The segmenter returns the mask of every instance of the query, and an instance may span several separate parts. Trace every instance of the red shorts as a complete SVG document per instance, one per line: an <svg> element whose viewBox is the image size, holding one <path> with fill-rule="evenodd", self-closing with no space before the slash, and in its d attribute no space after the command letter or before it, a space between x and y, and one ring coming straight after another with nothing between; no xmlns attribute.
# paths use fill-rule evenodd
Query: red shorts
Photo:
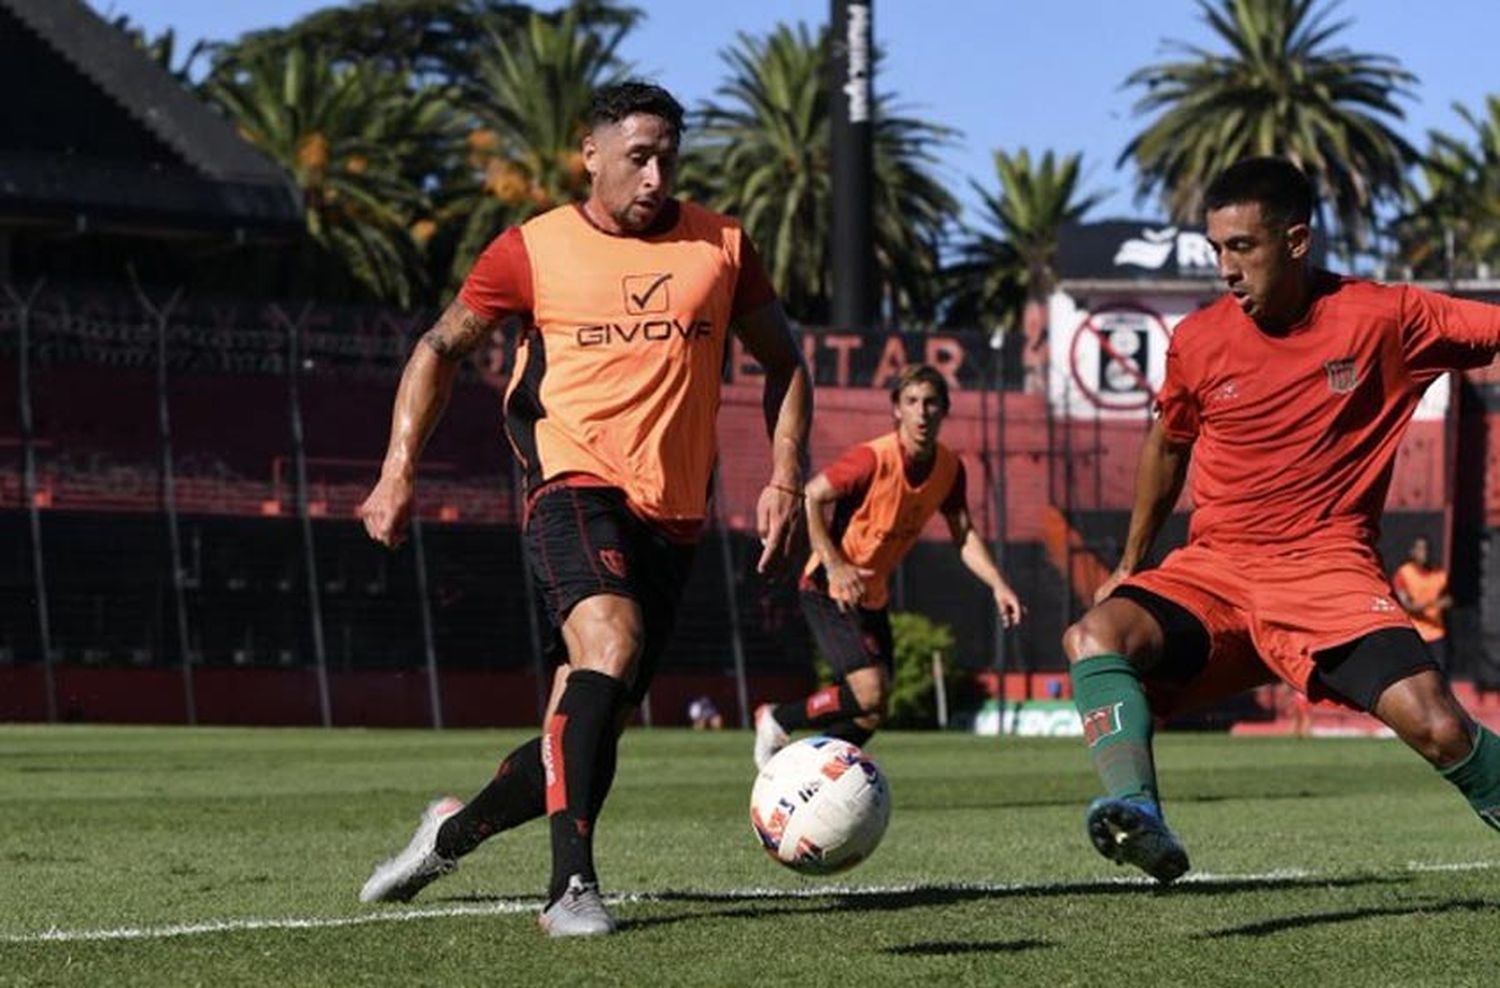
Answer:
<svg viewBox="0 0 1500 988"><path fill-rule="evenodd" d="M1150 674L1145 676L1154 711L1162 715L1214 702L1278 678L1307 695L1316 653L1349 642L1379 629L1410 627L1408 617L1394 597L1377 554L1367 547L1348 544L1311 548L1274 555L1237 554L1194 543L1170 553L1159 567L1131 576L1124 585L1138 587L1176 603L1197 618L1208 634L1209 650L1205 667L1187 682L1155 682ZM1331 699L1314 688L1312 699Z"/></svg>

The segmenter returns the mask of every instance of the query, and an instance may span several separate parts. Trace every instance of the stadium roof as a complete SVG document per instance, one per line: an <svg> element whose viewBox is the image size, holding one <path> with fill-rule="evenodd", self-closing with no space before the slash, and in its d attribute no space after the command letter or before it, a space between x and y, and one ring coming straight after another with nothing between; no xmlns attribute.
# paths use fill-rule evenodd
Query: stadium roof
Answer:
<svg viewBox="0 0 1500 988"><path fill-rule="evenodd" d="M300 195L284 171L238 135L232 127L135 46L125 33L102 19L79 0L0 0L0 81L11 82L8 92L25 94L0 109L0 223L65 221L70 226L138 229L143 232L288 231L301 223Z"/></svg>

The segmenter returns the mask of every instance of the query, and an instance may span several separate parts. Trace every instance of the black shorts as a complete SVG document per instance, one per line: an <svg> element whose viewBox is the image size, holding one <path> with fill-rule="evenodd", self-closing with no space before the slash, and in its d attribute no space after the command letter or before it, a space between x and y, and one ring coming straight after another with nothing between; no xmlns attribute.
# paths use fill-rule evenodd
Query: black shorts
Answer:
<svg viewBox="0 0 1500 988"><path fill-rule="evenodd" d="M1308 684L1308 697L1314 700L1334 699L1362 711L1372 711L1380 695L1393 683L1428 668L1441 668L1438 661L1413 628L1379 628L1347 643L1314 653L1315 670ZM1163 596L1140 587L1129 585L1119 587L1111 596L1128 599L1146 609L1160 625L1164 638L1162 661L1145 675L1146 680L1182 686L1207 673L1210 660L1210 636L1200 621L1186 609Z"/></svg>
<svg viewBox="0 0 1500 988"><path fill-rule="evenodd" d="M639 703L648 691L659 659L671 634L677 610L692 565L696 547L672 541L629 509L623 492L616 488L557 485L541 493L531 507L524 532L525 551L534 576L541 606L551 630L548 653L559 660L564 658L560 631L574 605L589 597L608 593L636 600L645 619L643 647L628 695L631 703Z"/></svg>
<svg viewBox="0 0 1500 988"><path fill-rule="evenodd" d="M884 666L888 674L893 674L894 648L888 609L883 608L872 610L857 606L841 612L833 599L818 590L802 589L799 595L802 608L817 647L833 669L836 680L841 681L850 673L858 669L879 665Z"/></svg>

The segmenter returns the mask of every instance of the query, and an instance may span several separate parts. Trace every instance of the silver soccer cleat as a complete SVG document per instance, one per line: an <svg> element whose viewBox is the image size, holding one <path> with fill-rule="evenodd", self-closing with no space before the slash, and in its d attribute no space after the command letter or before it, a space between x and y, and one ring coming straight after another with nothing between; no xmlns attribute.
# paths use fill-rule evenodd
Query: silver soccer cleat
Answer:
<svg viewBox="0 0 1500 988"><path fill-rule="evenodd" d="M763 704L756 708L754 719L755 734L753 754L754 762L757 769L763 768L770 759L790 742L789 736L773 716L771 704Z"/></svg>
<svg viewBox="0 0 1500 988"><path fill-rule="evenodd" d="M455 870L458 864L456 859L445 858L437 854L435 847L438 832L442 824L465 805L454 797L445 797L429 804L425 809L416 832L404 850L378 865L361 890L358 898L365 903L388 901L407 902L432 881Z"/></svg>
<svg viewBox="0 0 1500 988"><path fill-rule="evenodd" d="M539 916L539 925L549 936L558 937L603 935L616 932L616 922L603 903L596 883L585 883L577 874L569 879L568 888L560 898L545 909Z"/></svg>

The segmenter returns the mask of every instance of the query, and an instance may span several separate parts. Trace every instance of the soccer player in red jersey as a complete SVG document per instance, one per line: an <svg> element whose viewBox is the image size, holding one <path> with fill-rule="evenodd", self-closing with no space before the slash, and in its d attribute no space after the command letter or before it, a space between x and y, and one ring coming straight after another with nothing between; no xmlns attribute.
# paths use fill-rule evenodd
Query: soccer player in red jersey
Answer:
<svg viewBox="0 0 1500 988"><path fill-rule="evenodd" d="M1310 698L1371 712L1456 786L1485 823L1500 831L1500 739L1466 714L1387 583L1375 543L1395 455L1410 416L1427 386L1446 371L1484 366L1500 347L1500 307L1328 273L1308 263L1313 189L1298 168L1277 158L1251 158L1227 168L1205 192L1207 230L1228 294L1184 319L1173 333L1155 421L1141 453L1133 511L1120 564L1096 595L1096 605L1066 631L1063 640L1090 755L1107 794L1089 806L1087 833L1101 854L1170 883L1189 868L1188 854L1163 819L1151 746L1153 720L1279 678ZM1150 571L1140 568L1185 479L1192 459L1195 506L1187 544Z"/></svg>
<svg viewBox="0 0 1500 988"><path fill-rule="evenodd" d="M668 637L706 515L707 494L717 454L715 423L728 333L732 328L765 369L765 406L773 463L757 507L762 572L787 554L799 525L812 387L781 307L751 243L736 221L671 196L684 117L681 105L661 87L628 81L602 89L593 98L581 151L592 182L587 201L555 208L499 235L480 256L457 297L411 355L397 391L388 449L379 480L360 509L369 536L389 546L400 542L411 511L417 459L440 416L461 363L507 318L520 317L522 332L504 406L506 431L525 478L524 548L565 664L559 667L542 733L509 753L488 785L466 804L452 798L432 803L407 848L376 868L361 892L362 901L407 900L491 835L546 815L552 838L552 876L540 923L553 937L610 933L616 926L599 893L593 855L594 825L614 777L619 734L646 692Z"/></svg>
<svg viewBox="0 0 1500 988"><path fill-rule="evenodd" d="M1004 626L1019 623L1025 611L972 524L967 508L965 471L960 458L937 438L950 404L947 383L939 371L927 365L907 365L891 389L895 431L851 448L807 484L807 524L812 550L801 581L800 603L819 649L833 668L836 682L801 700L757 708L754 759L759 768L789 741L789 732L809 727L863 746L885 717L894 659L886 582L934 513L942 513L963 562L990 590Z"/></svg>

